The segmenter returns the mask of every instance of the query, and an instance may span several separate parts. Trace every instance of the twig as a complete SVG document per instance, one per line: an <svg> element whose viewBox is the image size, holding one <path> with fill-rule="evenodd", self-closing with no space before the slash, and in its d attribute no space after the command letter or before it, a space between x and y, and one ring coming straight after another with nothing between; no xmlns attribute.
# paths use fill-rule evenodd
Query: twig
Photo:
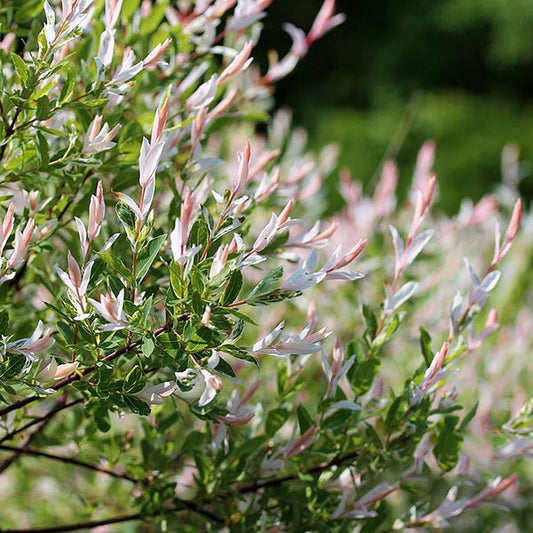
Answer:
<svg viewBox="0 0 533 533"><path fill-rule="evenodd" d="M46 418L46 417L39 421L40 425L31 433L27 436L23 443L22 448L29 446L33 440L46 426L50 422L51 418ZM10 450L15 452L10 457L3 461L0 465L0 474L2 473L18 459L21 453L20 449L16 449L14 450Z"/></svg>
<svg viewBox="0 0 533 533"><path fill-rule="evenodd" d="M34 419L18 429L6 434L5 436L0 439L0 444L6 441L11 439L18 434L43 421L48 420L55 416L57 413L74 405L85 402L85 398L81 398L68 403L60 402L51 410L40 417Z"/></svg>
<svg viewBox="0 0 533 533"><path fill-rule="evenodd" d="M126 474L122 474L118 472L85 462L74 458L53 454L25 446L21 447L18 447L0 444L0 449L15 452L14 455L18 456L22 454L43 457L60 462L77 466L109 475L119 479L124 479L133 483L142 483L142 481Z"/></svg>
<svg viewBox="0 0 533 533"><path fill-rule="evenodd" d="M82 523L65 525L61 526L43 527L16 529L0 529L0 533L59 533L95 528L99 526L103 526L137 520L142 520L143 516L139 513L134 513L136 514L124 515L115 517L96 521L90 521Z"/></svg>
<svg viewBox="0 0 533 533"><path fill-rule="evenodd" d="M236 489L239 493L244 494L252 492L256 492L261 489L279 485L291 481L298 480L298 474L291 474L285 476L263 481L257 481L241 485L241 486ZM321 463L301 472L304 474L313 474L321 472L333 466L339 465L349 461L359 456L360 452L356 450L346 454L338 456L327 462Z"/></svg>

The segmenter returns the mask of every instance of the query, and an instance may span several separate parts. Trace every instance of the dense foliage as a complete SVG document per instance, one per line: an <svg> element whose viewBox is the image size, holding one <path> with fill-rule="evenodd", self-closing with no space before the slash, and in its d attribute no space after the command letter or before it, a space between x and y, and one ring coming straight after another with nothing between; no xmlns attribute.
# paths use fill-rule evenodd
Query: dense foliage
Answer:
<svg viewBox="0 0 533 533"><path fill-rule="evenodd" d="M307 32L287 24L293 44L289 52L260 70L252 56L270 0L227 0L184 2L63 0L60 6L49 2L11 0L0 7L1 41L0 155L2 187L0 237L0 471L1 531L132 531L383 531L447 526L450 522L487 531L514 520L518 531L529 513L527 467L515 462L532 450L531 412L524 361L532 316L511 307L521 300L531 243L519 233L523 208L517 197L518 152L510 145L504 154L505 183L498 196L488 196L475 205L465 201L454 219L431 213L440 192L433 171L435 145L428 141L421 147L407 201L397 203L397 164L386 160L370 197L345 171L339 180L343 209L318 222L333 192L323 182L336 168L336 150L328 146L317 155L307 152L305 133L292 129L287 111L268 116L275 82L290 73L315 41L344 20L331 0L326 0ZM501 320L491 301L516 321ZM514 240L521 241L522 254L509 253ZM493 342L500 320L505 331ZM499 204L502 208L505 231L500 230Z"/></svg>

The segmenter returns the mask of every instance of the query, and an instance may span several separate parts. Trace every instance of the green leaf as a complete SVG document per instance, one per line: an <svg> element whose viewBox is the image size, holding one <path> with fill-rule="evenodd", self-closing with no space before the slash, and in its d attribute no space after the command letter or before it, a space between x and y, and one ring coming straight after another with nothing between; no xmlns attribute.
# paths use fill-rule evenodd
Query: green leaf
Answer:
<svg viewBox="0 0 533 533"><path fill-rule="evenodd" d="M165 11L168 5L168 0L159 0L152 8L148 16L142 18L139 27L139 31L141 35L149 35L155 32L159 26L164 17Z"/></svg>
<svg viewBox="0 0 533 533"><path fill-rule="evenodd" d="M148 272L159 252L163 243L168 239L165 233L150 240L139 256L137 263L137 268L136 275L137 283L141 282Z"/></svg>
<svg viewBox="0 0 533 533"><path fill-rule="evenodd" d="M29 69L24 59L15 53L11 53L10 56L19 77L23 86L27 87L29 76Z"/></svg>
<svg viewBox="0 0 533 533"><path fill-rule="evenodd" d="M155 343L153 339L150 337L145 337L143 340L142 346L142 350L143 354L146 358L151 356L153 352L155 347Z"/></svg>
<svg viewBox="0 0 533 533"><path fill-rule="evenodd" d="M281 407L276 409L272 410L268 413L265 425L265 431L266 435L270 438L274 436L277 432L284 424L288 418L289 414L288 408Z"/></svg>
<svg viewBox="0 0 533 533"><path fill-rule="evenodd" d="M58 329L61 333L65 340L67 344L72 344L74 339L74 336L72 331L69 326L65 323L61 321L57 323L57 327Z"/></svg>
<svg viewBox="0 0 533 533"><path fill-rule="evenodd" d="M101 432L105 433L109 431L111 427L108 410L104 407L100 407L92 413L94 419L97 427Z"/></svg>
<svg viewBox="0 0 533 533"><path fill-rule="evenodd" d="M169 267L170 275L170 282L173 293L176 298L182 298L181 290L182 292L181 272L180 265L176 263L172 262Z"/></svg>
<svg viewBox="0 0 533 533"><path fill-rule="evenodd" d="M232 272L227 285L223 293L220 301L220 305L225 306L234 302L236 299L241 289L243 282L243 277L241 272L238 268Z"/></svg>
<svg viewBox="0 0 533 533"><path fill-rule="evenodd" d="M9 322L9 316L7 312L8 311L3 310L1 311L0 312L0 336L2 335L6 335Z"/></svg>
<svg viewBox="0 0 533 533"><path fill-rule="evenodd" d="M309 428L315 424L312 418L305 407L301 403L297 408L297 414L300 431L300 434L303 434Z"/></svg>
<svg viewBox="0 0 533 533"><path fill-rule="evenodd" d="M459 419L455 416L446 416L443 421L438 424L441 426L436 445L433 447L433 453L440 469L446 472L452 470L457 464L463 441L463 435L455 429Z"/></svg>
<svg viewBox="0 0 533 533"><path fill-rule="evenodd" d="M287 291L276 290L264 295L256 297L248 302L250 304L254 306L263 305L269 305L273 303L277 303L289 299L301 296L302 292L300 291Z"/></svg>
<svg viewBox="0 0 533 533"><path fill-rule="evenodd" d="M366 393L371 387L374 381L380 366L380 361L376 358L369 358L359 363L350 377L352 387L356 395L359 396Z"/></svg>
<svg viewBox="0 0 533 533"><path fill-rule="evenodd" d="M205 435L199 431L190 431L187 435L181 447L181 453L191 453L201 448L203 445L206 439Z"/></svg>
<svg viewBox="0 0 533 533"><path fill-rule="evenodd" d="M138 397L133 395L124 395L123 399L132 412L132 413L144 416L147 416L151 414L151 410L149 405Z"/></svg>
<svg viewBox="0 0 533 533"><path fill-rule="evenodd" d="M121 12L121 18L124 24L129 23L133 15L138 8L140 4L141 0L128 0L123 6Z"/></svg>
<svg viewBox="0 0 533 533"><path fill-rule="evenodd" d="M133 279L131 270L118 258L112 255L110 251L106 251L104 252L100 252L99 255L114 271L126 279L130 283L132 283Z"/></svg>
<svg viewBox="0 0 533 533"><path fill-rule="evenodd" d="M468 425L475 415L476 414L479 403L480 402L476 402L475 404L465 416L462 421L459 430L462 434L463 433L467 430Z"/></svg>
<svg viewBox="0 0 533 533"><path fill-rule="evenodd" d="M126 377L123 384L123 391L128 394L133 394L141 391L144 387L146 383L146 380L142 371L139 366L134 366L131 370Z"/></svg>
<svg viewBox="0 0 533 533"><path fill-rule="evenodd" d="M38 120L47 120L50 116L50 105L48 97L44 95L37 100L37 103L35 115Z"/></svg>
<svg viewBox="0 0 533 533"><path fill-rule="evenodd" d="M398 423L405 412L406 404L405 398L403 396L399 396L393 401L388 410L385 422L385 430L389 433L398 428Z"/></svg>
<svg viewBox="0 0 533 533"><path fill-rule="evenodd" d="M283 267L279 266L271 271L267 276L262 279L256 287L252 290L248 296L248 300L265 294L271 291L275 284L279 281L283 274Z"/></svg>
<svg viewBox="0 0 533 533"><path fill-rule="evenodd" d="M41 168L45 169L48 168L49 163L50 159L48 142L44 136L40 131L36 131L36 138L37 154L40 164Z"/></svg>
<svg viewBox="0 0 533 533"><path fill-rule="evenodd" d="M378 335L372 343L372 346L377 347L381 346L387 342L399 327L401 321L399 316L400 315L396 314L388 320Z"/></svg>
<svg viewBox="0 0 533 533"><path fill-rule="evenodd" d="M253 363L257 367L259 367L258 363L255 357L254 357L246 350L242 348L229 344L223 344L219 349L224 352L229 354L239 359L247 361Z"/></svg>
<svg viewBox="0 0 533 533"><path fill-rule="evenodd" d="M325 430L340 430L345 427L346 427L349 421L352 417L354 413L353 411L345 409L339 409L325 419L322 423L322 428Z"/></svg>
<svg viewBox="0 0 533 533"><path fill-rule="evenodd" d="M374 339L376 334L378 325L376 317L369 305L363 302L362 307L362 311L365 322L367 328L366 333L369 335L370 339Z"/></svg>
<svg viewBox="0 0 533 533"><path fill-rule="evenodd" d="M422 327L420 327L420 343L422 354L424 358L427 367L429 367L433 359L433 351L431 343L431 338L429 333Z"/></svg>
<svg viewBox="0 0 533 533"><path fill-rule="evenodd" d="M135 213L131 209L128 205L121 201L116 204L115 209L116 213L119 219L125 228L126 229L134 230L136 226L137 220Z"/></svg>
<svg viewBox="0 0 533 533"><path fill-rule="evenodd" d="M236 376L231 366L224 359L220 357L217 365L214 369L221 373L222 373L230 377L235 378Z"/></svg>

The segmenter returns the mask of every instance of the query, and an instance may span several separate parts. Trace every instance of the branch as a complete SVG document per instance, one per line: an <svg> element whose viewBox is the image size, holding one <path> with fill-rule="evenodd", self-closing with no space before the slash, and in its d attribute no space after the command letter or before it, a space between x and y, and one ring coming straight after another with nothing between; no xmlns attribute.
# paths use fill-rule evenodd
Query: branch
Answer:
<svg viewBox="0 0 533 533"><path fill-rule="evenodd" d="M298 474L292 474L268 480L251 482L236 488L239 493L244 494L252 492L256 492L261 489L279 485L291 481L299 479L299 474L312 474L318 473L328 469L328 468L342 464L351 460L359 456L360 452L357 450L338 456L327 462L321 463Z"/></svg>
<svg viewBox="0 0 533 533"><path fill-rule="evenodd" d="M84 376L96 370L101 362L109 362L124 354L129 352L139 347L142 343L142 338L132 343L128 343L123 347L102 358L99 362L89 366L78 373L73 374L55 384L52 388L57 391L63 388L73 382L79 380ZM18 401L0 410L0 417L19 409L29 404L47 397L36 395ZM172 321L169 321L163 326L154 331L153 335L157 337L166 331L170 330L172 326ZM177 318L178 322L188 319L188 313Z"/></svg>
<svg viewBox="0 0 533 533"><path fill-rule="evenodd" d="M41 420L39 420L39 424L37 428L31 433L26 437L23 443L22 448L29 446L35 437L47 426L51 419L45 417ZM21 453L19 449L15 449L13 454L5 460L0 464L0 474L4 472L8 468L18 459Z"/></svg>
<svg viewBox="0 0 533 533"><path fill-rule="evenodd" d="M139 520L140 521L150 518L154 518L162 514L163 511L157 510L149 515L142 515L138 513L128 515L124 515L96 521L91 521L73 524L68 524L60 526L41 527L18 529L0 529L0 533L59 533L90 529L102 526ZM167 513L171 512L192 511L218 524L223 524L224 520L210 512L204 509L199 508L194 502L179 500L183 508L168 509Z"/></svg>
<svg viewBox="0 0 533 533"><path fill-rule="evenodd" d="M27 447L18 447L0 444L0 449L15 452L14 456L18 457L21 454L43 457L60 462L74 465L94 471L106 474L119 479L124 479L133 483L142 483L142 481L126 474L122 474L106 468L95 465L73 458L53 454L36 449Z"/></svg>
<svg viewBox="0 0 533 533"><path fill-rule="evenodd" d="M23 426L16 430L10 432L0 439L0 444L6 441L11 439L18 434L28 429L34 425L54 417L57 413L74 405L85 402L85 398L81 398L68 403L60 402L52 409L47 413L27 423Z"/></svg>
<svg viewBox="0 0 533 533"><path fill-rule="evenodd" d="M139 513L126 515L95 521L91 521L82 523L59 526L18 529L0 529L0 533L58 533L74 531L84 529L89 529L107 525L114 524L143 519L143 516Z"/></svg>

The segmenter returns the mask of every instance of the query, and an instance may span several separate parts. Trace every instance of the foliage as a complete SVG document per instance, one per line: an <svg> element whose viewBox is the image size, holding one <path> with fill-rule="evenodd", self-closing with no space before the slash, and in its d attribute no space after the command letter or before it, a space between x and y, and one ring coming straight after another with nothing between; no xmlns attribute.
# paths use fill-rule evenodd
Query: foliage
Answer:
<svg viewBox="0 0 533 533"><path fill-rule="evenodd" d="M518 156L511 147L505 155L506 187L500 195L509 220L501 236L495 196L468 205L453 219L430 214L439 192L433 168L434 144L427 141L420 150L407 202L396 206L397 167L387 160L371 198L346 173L340 177L344 208L321 223L315 219L329 208L322 184L335 167L336 153L330 146L314 156L306 151L305 134L291 128L288 113L269 114L273 84L290 73L315 41L343 20L332 0L326 0L308 32L287 25L293 47L280 59L273 57L263 75L251 58L269 0L180 3L64 0L61 6L14 0L2 6L0 145L3 215L0 230L0 397L3 505L0 532L71 531L107 526L121 532L150 526L162 531L378 531L445 526L453 520L496 525L503 515L470 511L518 486L518 470L509 459L529 454L531 447L530 402L519 411L495 405L493 422L486 392L505 403L512 380L488 390L489 382L472 378L473 362L498 326L498 315L486 305L500 280L503 261L518 234L523 208L516 198ZM464 454L473 444L497 451L503 463L477 456L468 470ZM505 290L509 293L526 268L515 262ZM513 336L504 337L499 353L510 350ZM517 515L527 507L508 499ZM356 260L367 277L349 266ZM463 267L461 245L469 259Z"/></svg>

